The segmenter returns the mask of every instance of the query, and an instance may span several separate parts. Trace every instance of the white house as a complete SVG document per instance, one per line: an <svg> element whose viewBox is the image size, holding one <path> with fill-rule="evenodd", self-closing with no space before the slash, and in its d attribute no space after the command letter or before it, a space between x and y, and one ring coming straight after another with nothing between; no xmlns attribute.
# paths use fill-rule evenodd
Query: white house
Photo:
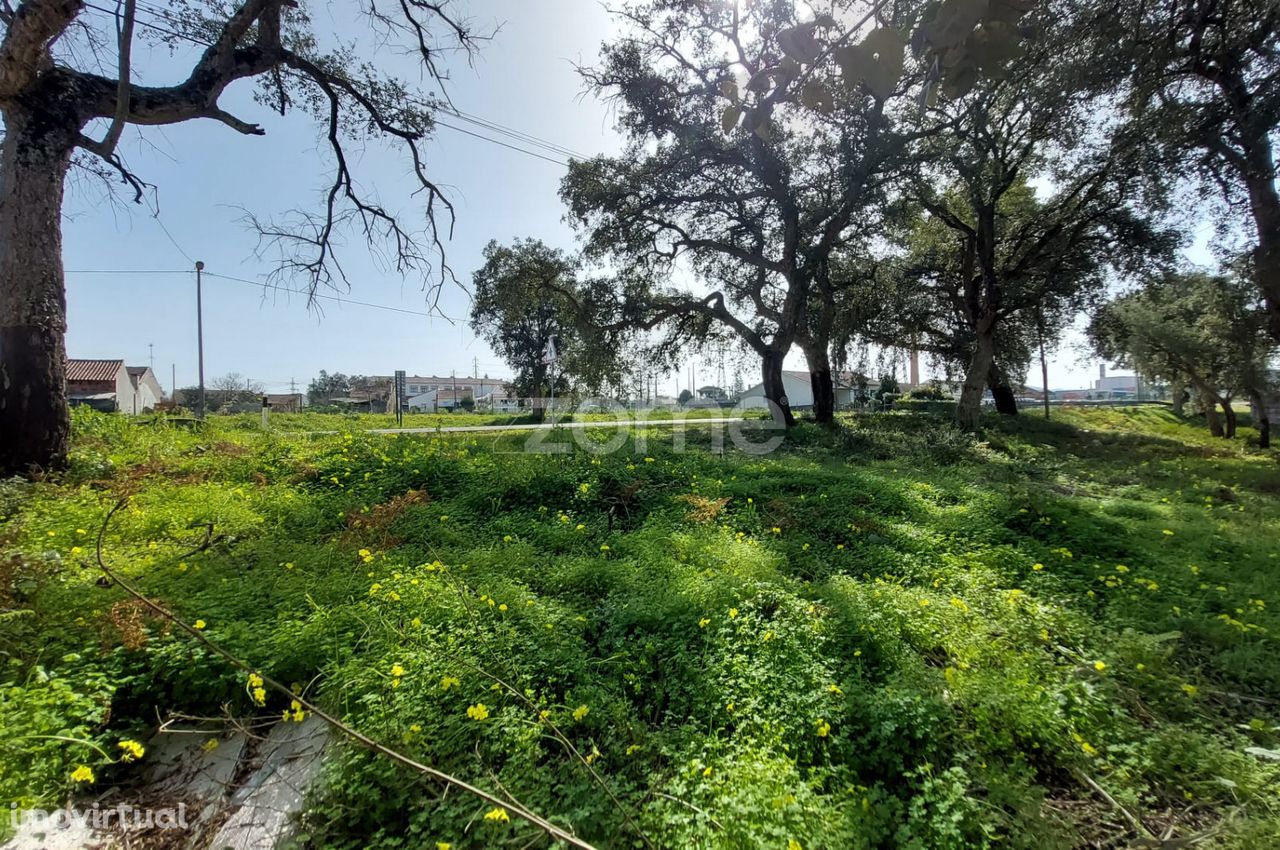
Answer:
<svg viewBox="0 0 1280 850"><path fill-rule="evenodd" d="M496 413L511 413L518 412L530 406L530 400L515 396L505 390L495 390L475 398L477 409L481 409Z"/></svg>
<svg viewBox="0 0 1280 850"><path fill-rule="evenodd" d="M68 400L73 405L86 405L108 412L121 412L134 415L153 410L164 397L163 391L150 367L126 367L123 360L98 360L68 359L65 372Z"/></svg>
<svg viewBox="0 0 1280 850"><path fill-rule="evenodd" d="M794 409L812 408L814 402L809 372L784 369L782 374L784 390L789 406ZM853 404L855 390L853 383L856 377L849 372L833 373L835 402L837 406ZM743 407L764 406L764 384L760 383L745 390L740 397Z"/></svg>
<svg viewBox="0 0 1280 850"><path fill-rule="evenodd" d="M157 404L164 399L164 392L152 369L148 366L126 367L132 391L129 401L129 408L121 407L122 410L136 415L148 410L154 410Z"/></svg>

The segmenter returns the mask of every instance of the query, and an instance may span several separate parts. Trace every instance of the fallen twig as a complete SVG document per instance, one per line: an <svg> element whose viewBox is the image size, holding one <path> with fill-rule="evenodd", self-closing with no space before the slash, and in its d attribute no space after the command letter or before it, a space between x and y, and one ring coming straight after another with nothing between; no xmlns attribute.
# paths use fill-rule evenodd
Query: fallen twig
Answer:
<svg viewBox="0 0 1280 850"><path fill-rule="evenodd" d="M1150 848L1154 850L1181 850L1192 847L1216 836L1221 830L1223 824L1229 823L1240 811L1240 806L1233 808L1227 817L1211 828L1189 836L1178 838L1173 837L1174 825L1170 824L1163 836L1158 836L1151 832L1139 818L1116 800L1098 783L1083 771L1076 769L1075 774L1124 818L1139 835L1133 846L1140 848Z"/></svg>
<svg viewBox="0 0 1280 850"><path fill-rule="evenodd" d="M98 566L106 576L128 594L146 606L161 617L177 626L212 652L244 672L259 676L267 686L292 700L297 700L304 710L311 713L333 728L365 747L419 773L456 787L531 824L552 837L582 850L597 850L593 846L522 806L505 801L461 779L419 762L378 742L325 712L303 696L295 694L292 689L262 673L213 642L200 631L139 591L108 567L103 558L103 541L112 517L128 502L127 497L119 500L106 515L99 531L95 553Z"/></svg>

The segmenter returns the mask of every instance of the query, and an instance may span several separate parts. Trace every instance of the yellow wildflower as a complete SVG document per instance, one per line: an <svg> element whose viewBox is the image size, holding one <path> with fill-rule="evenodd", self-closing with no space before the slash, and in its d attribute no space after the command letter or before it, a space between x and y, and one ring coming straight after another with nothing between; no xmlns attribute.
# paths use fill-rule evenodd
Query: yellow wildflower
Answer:
<svg viewBox="0 0 1280 850"><path fill-rule="evenodd" d="M78 765L70 775L70 779L75 782L93 784L96 780L92 769L84 765Z"/></svg>
<svg viewBox="0 0 1280 850"><path fill-rule="evenodd" d="M574 720L579 721L583 720L588 715L590 708L584 704L575 709L572 714Z"/></svg>
<svg viewBox="0 0 1280 850"><path fill-rule="evenodd" d="M1106 663L1102 661L1095 661L1093 666L1096 671L1101 672L1105 671L1107 667Z"/></svg>
<svg viewBox="0 0 1280 850"><path fill-rule="evenodd" d="M467 716L478 722L489 718L489 712L486 706L482 703L478 703L467 708Z"/></svg>
<svg viewBox="0 0 1280 850"><path fill-rule="evenodd" d="M145 753L145 748L139 742L132 740L119 741L118 746L123 752L121 760L125 762L132 762L142 757Z"/></svg>
<svg viewBox="0 0 1280 850"><path fill-rule="evenodd" d="M194 622L193 627L197 630L202 630L206 628L206 622L202 619L198 619Z"/></svg>
<svg viewBox="0 0 1280 850"><path fill-rule="evenodd" d="M401 677L405 675L406 671L404 667L398 663L391 666L390 673L392 677Z"/></svg>
<svg viewBox="0 0 1280 850"><path fill-rule="evenodd" d="M817 736L824 738L829 735L831 728L830 724L823 719L816 720L816 727L815 731Z"/></svg>
<svg viewBox="0 0 1280 850"><path fill-rule="evenodd" d="M510 819L508 814L504 808L494 808L485 814L484 819L489 821L502 822L509 822Z"/></svg>

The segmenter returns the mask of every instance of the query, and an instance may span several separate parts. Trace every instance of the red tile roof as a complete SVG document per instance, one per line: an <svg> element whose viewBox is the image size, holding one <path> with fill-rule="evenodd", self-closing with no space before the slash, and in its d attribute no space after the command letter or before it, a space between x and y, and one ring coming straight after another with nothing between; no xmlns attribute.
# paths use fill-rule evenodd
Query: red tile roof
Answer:
<svg viewBox="0 0 1280 850"><path fill-rule="evenodd" d="M68 359L66 369L66 381L71 382L85 382L114 381L123 365L123 360L90 360Z"/></svg>

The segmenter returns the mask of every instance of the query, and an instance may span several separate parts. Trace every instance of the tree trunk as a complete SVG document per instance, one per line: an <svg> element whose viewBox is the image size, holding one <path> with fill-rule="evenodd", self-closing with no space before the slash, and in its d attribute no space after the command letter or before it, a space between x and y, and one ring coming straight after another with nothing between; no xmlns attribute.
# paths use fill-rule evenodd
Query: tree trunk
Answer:
<svg viewBox="0 0 1280 850"><path fill-rule="evenodd" d="M1232 439L1236 436L1237 424L1237 417L1229 398L1219 400L1224 413L1225 428L1223 436L1228 439Z"/></svg>
<svg viewBox="0 0 1280 850"><path fill-rule="evenodd" d="M1186 391L1184 383L1180 380L1174 380L1171 385L1172 399L1172 411L1175 416L1180 417L1184 416L1184 410Z"/></svg>
<svg viewBox="0 0 1280 850"><path fill-rule="evenodd" d="M1048 385L1048 377L1047 360L1045 351L1043 326L1041 326L1039 337L1039 355L1041 370L1043 398L1044 419L1050 420L1050 391Z"/></svg>
<svg viewBox="0 0 1280 850"><path fill-rule="evenodd" d="M544 423L546 416L546 386L547 370L540 360L533 370L533 392L531 402L531 418L536 423Z"/></svg>
<svg viewBox="0 0 1280 850"><path fill-rule="evenodd" d="M790 407L789 400L786 395L782 369L785 353L771 349L762 355L762 367L763 387L766 400L774 405L773 413L776 417L780 416L783 423L788 427L794 426L796 421Z"/></svg>
<svg viewBox="0 0 1280 850"><path fill-rule="evenodd" d="M1249 395L1254 411L1254 424L1259 434L1259 444L1261 448L1270 448L1270 423L1267 406L1261 393L1251 389Z"/></svg>
<svg viewBox="0 0 1280 850"><path fill-rule="evenodd" d="M988 375L987 384L992 393L996 411L1000 414L1014 416L1018 414L1018 409L1015 394L1003 372L993 360Z"/></svg>
<svg viewBox="0 0 1280 850"><path fill-rule="evenodd" d="M1264 132L1245 142L1245 166L1242 171L1257 232L1258 243L1253 252L1255 281L1264 298L1268 313L1270 334L1280 343L1280 196L1276 188L1276 170L1269 136Z"/></svg>
<svg viewBox="0 0 1280 850"><path fill-rule="evenodd" d="M812 346L803 348L810 373L810 380L814 402L813 407L815 419L819 424L831 424L834 420L835 399L832 372L828 353L825 346Z"/></svg>
<svg viewBox="0 0 1280 850"><path fill-rule="evenodd" d="M64 180L77 131L50 121L49 116L35 114L13 105L5 111L5 136L0 153L0 476L60 468L66 462L70 424L65 381L65 351L66 305L62 264L61 213Z"/></svg>
<svg viewBox="0 0 1280 850"><path fill-rule="evenodd" d="M957 405L955 415L956 425L970 431L977 430L979 424L982 398L994 360L995 347L993 321L983 321L978 324L974 350Z"/></svg>
<svg viewBox="0 0 1280 850"><path fill-rule="evenodd" d="M1218 397L1205 386L1197 386L1197 404L1203 412L1210 432L1215 437L1223 437L1224 433L1221 419L1218 414L1217 409Z"/></svg>

